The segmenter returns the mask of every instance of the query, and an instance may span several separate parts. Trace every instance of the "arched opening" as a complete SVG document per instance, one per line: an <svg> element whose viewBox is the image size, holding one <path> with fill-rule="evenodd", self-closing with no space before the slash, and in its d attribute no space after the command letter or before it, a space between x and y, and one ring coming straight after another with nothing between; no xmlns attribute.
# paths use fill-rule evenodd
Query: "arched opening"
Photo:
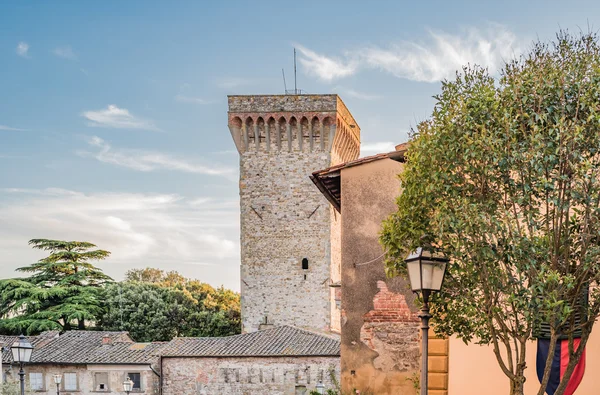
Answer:
<svg viewBox="0 0 600 395"><path fill-rule="evenodd" d="M312 135L312 139L311 148L319 148L320 146L321 135L320 124L319 120L316 116L314 117L313 117L311 121Z"/></svg>
<svg viewBox="0 0 600 395"><path fill-rule="evenodd" d="M307 258L303 258L302 261L302 269L304 270L308 270L309 266L309 262Z"/></svg>
<svg viewBox="0 0 600 395"><path fill-rule="evenodd" d="M330 133L333 122L331 118L327 117L323 119L321 131L322 132L321 139L321 146L322 148L329 147L330 143Z"/></svg>
<svg viewBox="0 0 600 395"><path fill-rule="evenodd" d="M288 148L290 151L294 148L292 147L297 147L298 133L298 124L297 119L293 116L292 116L289 121L288 126L289 126L288 131Z"/></svg>
<svg viewBox="0 0 600 395"><path fill-rule="evenodd" d="M238 148L244 145L244 139L242 129L242 123L243 125L241 118L237 117L235 117L231 120L230 125L230 129L232 133L232 135L238 147Z"/></svg>
<svg viewBox="0 0 600 395"><path fill-rule="evenodd" d="M307 118L303 116L300 121L298 132L299 138L298 136L299 142L299 149L303 151L303 146L308 144L309 142L309 123Z"/></svg>
<svg viewBox="0 0 600 395"><path fill-rule="evenodd" d="M245 138L247 143L246 145L247 149L253 149L255 146L256 138L255 140L254 127L254 120L250 117L249 116L246 120L245 125Z"/></svg>
<svg viewBox="0 0 600 395"><path fill-rule="evenodd" d="M284 117L280 117L277 123L278 123L278 127L277 140L278 149L281 149L284 142L287 142L287 122L285 118Z"/></svg>
<svg viewBox="0 0 600 395"><path fill-rule="evenodd" d="M266 143L266 127L264 119L260 116L257 120L258 132L258 138L257 147L263 147Z"/></svg>
<svg viewBox="0 0 600 395"><path fill-rule="evenodd" d="M269 149L273 148L273 146L277 144L276 127L276 122L274 118L270 117L267 122L266 126L267 130L266 137L267 135L267 148Z"/></svg>

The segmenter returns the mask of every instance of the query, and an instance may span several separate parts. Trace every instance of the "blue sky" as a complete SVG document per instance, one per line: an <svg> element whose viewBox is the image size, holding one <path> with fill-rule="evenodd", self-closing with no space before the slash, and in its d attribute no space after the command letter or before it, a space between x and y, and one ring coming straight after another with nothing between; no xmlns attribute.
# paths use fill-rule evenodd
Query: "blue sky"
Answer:
<svg viewBox="0 0 600 395"><path fill-rule="evenodd" d="M596 30L600 27L598 2L518 1L491 2L325 1L214 1L132 1L73 2L6 1L0 2L0 277L14 276L14 270L44 256L26 246L30 238L74 239L91 241L114 254L100 266L118 280L128 268L151 266L183 273L210 283L239 289L239 234L237 178L238 158L226 124L227 94L282 93L281 67L285 68L288 86L293 85L292 50L298 48L298 86L310 93L339 93L362 128L363 156L385 150L406 139L409 128L429 116L442 79L451 76L462 63L480 63L496 71L503 60L526 50L534 38L551 39L559 28Z"/></svg>

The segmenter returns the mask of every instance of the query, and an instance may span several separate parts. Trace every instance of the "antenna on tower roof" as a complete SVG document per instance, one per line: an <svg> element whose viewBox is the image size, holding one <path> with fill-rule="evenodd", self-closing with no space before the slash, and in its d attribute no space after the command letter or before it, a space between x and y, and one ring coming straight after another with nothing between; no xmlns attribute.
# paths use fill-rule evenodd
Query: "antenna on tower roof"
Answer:
<svg viewBox="0 0 600 395"><path fill-rule="evenodd" d="M294 47L294 94L298 94L297 85L297 77L296 60L296 50Z"/></svg>
<svg viewBox="0 0 600 395"><path fill-rule="evenodd" d="M284 93L288 94L287 93L287 88L285 76L284 69L282 68L283 81L284 85Z"/></svg>

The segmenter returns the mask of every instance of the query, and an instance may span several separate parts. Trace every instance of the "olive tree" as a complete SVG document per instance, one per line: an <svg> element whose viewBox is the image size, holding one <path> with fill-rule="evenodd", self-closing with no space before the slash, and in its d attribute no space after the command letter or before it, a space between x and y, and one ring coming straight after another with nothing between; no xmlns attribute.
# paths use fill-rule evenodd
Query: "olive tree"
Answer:
<svg viewBox="0 0 600 395"><path fill-rule="evenodd" d="M456 335L463 340L492 346L500 367L510 381L511 395L523 394L526 364L526 345L542 322L550 325L551 347L539 395L544 393L549 376L554 347L559 336L569 337L569 363L556 393L562 395L586 344L600 310L600 172L600 48L597 35L560 32L552 43L534 42L529 52L504 66L498 79L479 67L466 67L451 81L444 81L431 117L418 125L411 137L405 169L400 176L403 191L397 201L398 210L383 223L381 241L387 252L388 275L405 273L403 260L407 253L422 245L447 254L451 259L443 291L432 299L435 330L444 335ZM581 337L579 348L574 346L575 333ZM582 304L582 296L589 288L588 301Z"/></svg>

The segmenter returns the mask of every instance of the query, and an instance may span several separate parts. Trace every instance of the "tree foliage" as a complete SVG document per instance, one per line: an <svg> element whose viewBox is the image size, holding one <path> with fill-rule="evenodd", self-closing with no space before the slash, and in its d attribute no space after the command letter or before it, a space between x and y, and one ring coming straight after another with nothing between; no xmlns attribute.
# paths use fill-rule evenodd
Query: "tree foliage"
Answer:
<svg viewBox="0 0 600 395"><path fill-rule="evenodd" d="M106 290L105 311L101 321L102 328L106 330L127 330L136 341L166 341L178 336L222 336L239 334L241 329L240 306L239 294L221 287L216 289L209 285L196 280L187 279L175 271L167 272L157 269L148 268L131 270L126 275L126 282L109 285Z"/></svg>
<svg viewBox="0 0 600 395"><path fill-rule="evenodd" d="M451 258L443 292L433 299L432 306L436 331L448 335L455 334L466 341L492 345L501 369L510 380L512 394L523 394L526 346L542 320L550 325L553 346L559 336L568 336L570 360L556 395L562 394L586 343L600 310L600 172L600 48L596 34L573 35L561 31L553 43L535 43L528 54L505 65L498 81L479 67L466 68L452 81L444 81L431 118L419 124L411 140L404 172L400 176L403 191L397 202L399 210L384 222L381 240L387 252L387 266L390 276L405 272L403 260L407 253L422 245L444 252ZM581 346L575 350L573 343L574 331L581 331ZM544 394L550 366L547 362L547 373L538 393ZM589 286L589 303L581 303L581 295Z"/></svg>
<svg viewBox="0 0 600 395"><path fill-rule="evenodd" d="M86 242L33 239L28 242L33 248L48 251L50 255L28 266L17 269L17 271L30 274L29 277L0 280L0 330L4 333L16 334L23 333L31 334L53 329L68 330L74 327L85 329L86 322L94 322L102 312L100 304L102 286L113 280L90 262L104 259L111 254L107 251L96 249L94 244Z"/></svg>

